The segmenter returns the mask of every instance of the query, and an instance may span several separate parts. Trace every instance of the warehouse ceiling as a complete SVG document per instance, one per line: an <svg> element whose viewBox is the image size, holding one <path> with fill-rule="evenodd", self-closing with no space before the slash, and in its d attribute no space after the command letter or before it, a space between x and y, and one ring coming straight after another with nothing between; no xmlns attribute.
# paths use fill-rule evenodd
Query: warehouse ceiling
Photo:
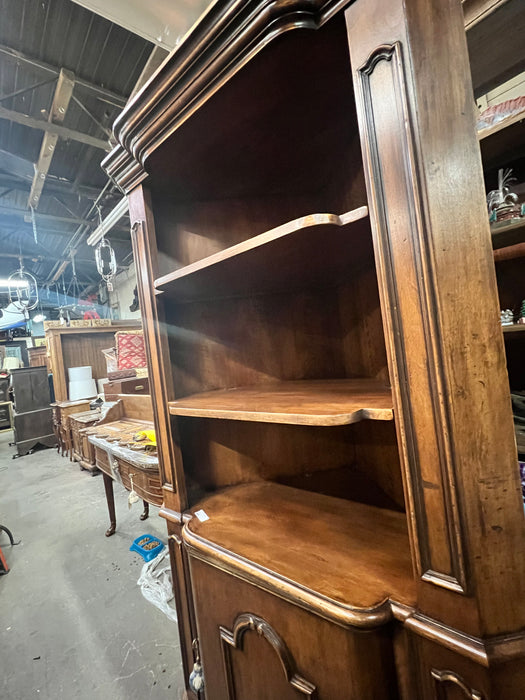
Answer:
<svg viewBox="0 0 525 700"><path fill-rule="evenodd" d="M73 0L77 3L168 50L172 50L176 46L192 24L196 21L210 3L210 0L149 0L145 2L141 0Z"/></svg>
<svg viewBox="0 0 525 700"><path fill-rule="evenodd" d="M45 299L45 289L76 289L76 281L83 292L95 288L100 280L96 267L93 248L86 245L86 238L119 202L122 196L101 170L100 162L111 147L111 127L130 95L168 52L155 45L174 46L209 2L202 0L154 0L150 3L134 0L101 2L91 0L0 0L0 277L4 278L19 267L19 255L23 256L23 266L36 277ZM128 221L124 217L107 235L115 249L118 266L127 266L132 260ZM5 291L0 291L0 308L6 305Z"/></svg>
<svg viewBox="0 0 525 700"><path fill-rule="evenodd" d="M103 217L122 198L100 168L100 162L110 148L111 126L125 104L153 49L151 43L68 0L0 0L1 13L0 32L0 277L5 277L19 266L17 256L22 252L24 266L35 275L41 287L59 281L68 286L72 277L71 253L75 258L76 273L81 287L98 282L93 248L87 247L85 240L98 222L98 204ZM131 248L126 223L122 220L121 228L110 233L119 265L129 263Z"/></svg>

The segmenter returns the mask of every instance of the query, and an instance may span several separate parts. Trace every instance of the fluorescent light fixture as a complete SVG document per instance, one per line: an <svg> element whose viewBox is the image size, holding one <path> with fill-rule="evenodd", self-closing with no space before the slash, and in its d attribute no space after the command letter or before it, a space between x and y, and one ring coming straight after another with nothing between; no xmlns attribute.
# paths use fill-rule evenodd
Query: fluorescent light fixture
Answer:
<svg viewBox="0 0 525 700"><path fill-rule="evenodd" d="M0 279L0 287L11 287L26 288L29 286L29 282L27 280L19 279L20 280L14 279Z"/></svg>
<svg viewBox="0 0 525 700"><path fill-rule="evenodd" d="M90 235L87 240L87 244L91 246L95 245L100 241L102 237L110 231L112 227L116 225L121 218L123 218L128 210L128 202L127 197L124 197L108 214L102 222Z"/></svg>

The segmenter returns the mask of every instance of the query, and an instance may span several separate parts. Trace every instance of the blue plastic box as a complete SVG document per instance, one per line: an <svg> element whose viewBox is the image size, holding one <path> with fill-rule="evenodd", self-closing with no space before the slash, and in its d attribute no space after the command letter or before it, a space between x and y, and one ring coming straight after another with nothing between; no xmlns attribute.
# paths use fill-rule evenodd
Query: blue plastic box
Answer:
<svg viewBox="0 0 525 700"><path fill-rule="evenodd" d="M163 549L165 545L156 537L149 534L145 534L135 539L130 547L130 551L134 551L140 554L147 563L158 555Z"/></svg>

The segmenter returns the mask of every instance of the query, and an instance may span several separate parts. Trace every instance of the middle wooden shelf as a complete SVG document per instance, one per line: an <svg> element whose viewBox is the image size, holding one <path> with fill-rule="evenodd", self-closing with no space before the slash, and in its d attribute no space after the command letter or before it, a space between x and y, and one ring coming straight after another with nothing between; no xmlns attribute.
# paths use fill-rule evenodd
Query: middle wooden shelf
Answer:
<svg viewBox="0 0 525 700"><path fill-rule="evenodd" d="M302 287L336 284L369 255L371 240L370 226L367 207L363 206L340 215L325 213L312 214L291 221L170 272L154 281L158 293L163 292L180 302L228 296L267 292Z"/></svg>
<svg viewBox="0 0 525 700"><path fill-rule="evenodd" d="M207 418L300 425L327 426L346 425L368 419L388 421L393 419L393 410L391 389L377 379L354 379L301 380L277 382L256 386L217 390L188 396L169 403L169 410L172 415Z"/></svg>

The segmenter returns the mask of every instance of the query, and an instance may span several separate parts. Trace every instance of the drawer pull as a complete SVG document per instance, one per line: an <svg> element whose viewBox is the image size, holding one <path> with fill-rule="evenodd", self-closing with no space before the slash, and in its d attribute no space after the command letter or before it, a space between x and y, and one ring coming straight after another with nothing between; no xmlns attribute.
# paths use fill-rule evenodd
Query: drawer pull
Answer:
<svg viewBox="0 0 525 700"><path fill-rule="evenodd" d="M138 385L134 387L137 392L138 390L142 390L144 389L144 385Z"/></svg>

